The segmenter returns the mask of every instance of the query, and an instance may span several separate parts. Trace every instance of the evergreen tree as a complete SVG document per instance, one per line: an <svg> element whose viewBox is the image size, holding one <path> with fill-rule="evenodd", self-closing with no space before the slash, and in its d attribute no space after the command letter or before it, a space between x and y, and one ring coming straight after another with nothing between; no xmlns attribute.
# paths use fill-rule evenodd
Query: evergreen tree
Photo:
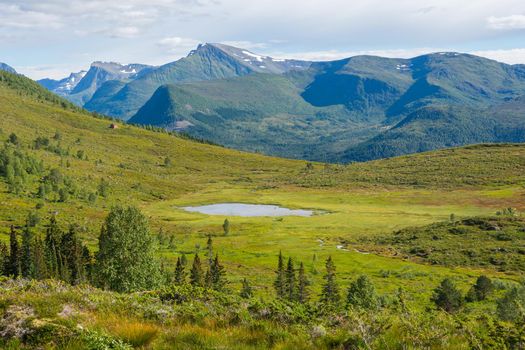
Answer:
<svg viewBox="0 0 525 350"><path fill-rule="evenodd" d="M99 286L121 292L126 292L151 289L159 285L160 279L160 267L156 255L157 249L156 240L149 230L148 221L138 208L115 206L109 213L102 227L99 239L99 249L97 253L96 264L97 281Z"/></svg>
<svg viewBox="0 0 525 350"><path fill-rule="evenodd" d="M309 281L305 271L304 265L301 261L298 274L297 293L297 301L300 303L304 303L308 302L310 294L309 289L310 281Z"/></svg>
<svg viewBox="0 0 525 350"><path fill-rule="evenodd" d="M223 225L222 224L224 235L227 236L230 232L230 223L228 219L225 219Z"/></svg>
<svg viewBox="0 0 525 350"><path fill-rule="evenodd" d="M322 288L321 298L320 302L327 306L337 306L340 301L340 297L339 288L336 279L336 269L331 257L329 256L325 264L326 272L323 278L325 281Z"/></svg>
<svg viewBox="0 0 525 350"><path fill-rule="evenodd" d="M85 273L85 282L92 283L93 279L93 271L94 267L93 258L87 246L83 246L82 259L83 268Z"/></svg>
<svg viewBox="0 0 525 350"><path fill-rule="evenodd" d="M209 268L211 269L214 260L213 245L213 241L211 237L211 235L208 235L207 245L206 250L207 251L208 267Z"/></svg>
<svg viewBox="0 0 525 350"><path fill-rule="evenodd" d="M68 232L62 236L62 241L61 248L65 263L69 272L68 282L75 285L87 281L84 260L84 248L77 234L78 227L75 225L71 225Z"/></svg>
<svg viewBox="0 0 525 350"><path fill-rule="evenodd" d="M182 252L181 257L181 262L182 266L186 267L188 263L187 258L184 252L183 254Z"/></svg>
<svg viewBox="0 0 525 350"><path fill-rule="evenodd" d="M212 288L217 291L223 291L226 284L225 277L225 272L224 268L220 263L219 258L217 253L214 260L210 270L211 278L211 288Z"/></svg>
<svg viewBox="0 0 525 350"><path fill-rule="evenodd" d="M376 309L379 305L379 300L374 286L370 280L366 275L361 275L354 281L352 281L348 289L347 298L347 305L350 306L365 309Z"/></svg>
<svg viewBox="0 0 525 350"><path fill-rule="evenodd" d="M46 260L45 251L45 247L44 243L41 238L37 236L34 240L33 260L34 274L34 278L39 280L47 278L48 276Z"/></svg>
<svg viewBox="0 0 525 350"><path fill-rule="evenodd" d="M201 261L199 256L197 252L194 258L192 267L190 271L190 284L195 287L203 287L204 282L204 278L203 273Z"/></svg>
<svg viewBox="0 0 525 350"><path fill-rule="evenodd" d="M286 298L290 301L295 301L296 284L295 271L293 261L291 257L289 257L288 260L287 267L285 273L285 288Z"/></svg>
<svg viewBox="0 0 525 350"><path fill-rule="evenodd" d="M274 287L278 298L285 298L286 294L285 277L284 264L284 260L282 254L282 252L280 252L278 258L278 265L276 273L277 274L276 279L274 283Z"/></svg>
<svg viewBox="0 0 525 350"><path fill-rule="evenodd" d="M184 265L182 264L182 260L179 256L177 259L174 275L174 277L173 281L175 285L184 285L186 282L186 277Z"/></svg>
<svg viewBox="0 0 525 350"><path fill-rule="evenodd" d="M252 289L247 279L245 278L243 278L241 291L240 294L241 298L246 299L248 299L252 297L253 295Z"/></svg>
<svg viewBox="0 0 525 350"><path fill-rule="evenodd" d="M478 277L475 284L471 288L467 294L466 299L471 302L476 301L482 301L486 299L493 291L494 287L492 283L491 279L484 275Z"/></svg>
<svg viewBox="0 0 525 350"><path fill-rule="evenodd" d="M16 278L21 275L20 249L18 240L16 232L13 225L11 226L10 235L10 251L8 263L7 274L11 277Z"/></svg>
<svg viewBox="0 0 525 350"><path fill-rule="evenodd" d="M18 145L19 144L19 140L18 136L14 133L12 133L9 135L8 142L14 145Z"/></svg>
<svg viewBox="0 0 525 350"><path fill-rule="evenodd" d="M452 313L458 311L463 305L463 297L461 293L450 279L446 278L440 284L435 290L431 300L435 303L437 307L447 312Z"/></svg>
<svg viewBox="0 0 525 350"><path fill-rule="evenodd" d="M33 252L34 248L33 235L30 229L28 223L24 229L22 237L21 262L21 270L23 278L31 278L29 279L35 278L34 263L34 259Z"/></svg>
<svg viewBox="0 0 525 350"><path fill-rule="evenodd" d="M49 224L46 230L46 234L44 242L45 248L45 256L47 276L45 277L59 279L63 275L62 268L62 262L60 248L60 244L62 237L62 232L58 226L57 221L55 216L52 216Z"/></svg>
<svg viewBox="0 0 525 350"><path fill-rule="evenodd" d="M206 271L204 279L204 286L207 288L213 288L213 261L214 263L213 256L213 242L210 234L208 237L206 250L207 258L207 262L208 262Z"/></svg>

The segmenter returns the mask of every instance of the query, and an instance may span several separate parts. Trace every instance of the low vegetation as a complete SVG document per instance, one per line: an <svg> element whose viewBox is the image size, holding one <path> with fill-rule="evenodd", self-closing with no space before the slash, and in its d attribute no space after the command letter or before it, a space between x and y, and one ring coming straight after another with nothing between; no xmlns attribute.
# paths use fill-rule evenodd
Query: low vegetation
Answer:
<svg viewBox="0 0 525 350"><path fill-rule="evenodd" d="M525 269L525 220L511 209L500 211L500 215L489 217L475 217L458 220L452 215L449 221L432 224L427 226L406 228L395 232L391 234L373 238L372 240L363 238L361 242L372 243L371 249L381 253L411 259L428 263L449 266L467 266L479 268L490 268L500 271L523 273ZM368 244L360 249L367 249Z"/></svg>

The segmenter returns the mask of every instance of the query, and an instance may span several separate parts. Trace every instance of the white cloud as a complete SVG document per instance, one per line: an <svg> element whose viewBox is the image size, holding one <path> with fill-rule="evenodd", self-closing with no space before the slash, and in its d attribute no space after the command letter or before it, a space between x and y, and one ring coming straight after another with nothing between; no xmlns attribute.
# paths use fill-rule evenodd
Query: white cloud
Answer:
<svg viewBox="0 0 525 350"><path fill-rule="evenodd" d="M158 40L157 45L171 54L175 54L182 55L186 53L191 49L196 47L201 41L194 39L190 38L176 37L168 37Z"/></svg>
<svg viewBox="0 0 525 350"><path fill-rule="evenodd" d="M487 19L488 24L491 29L502 30L508 30L525 29L525 15L513 15L509 16L499 17L492 16Z"/></svg>
<svg viewBox="0 0 525 350"><path fill-rule="evenodd" d="M49 13L45 13L24 9L18 5L8 5L2 6L0 13L0 27L9 28L14 30L19 29L45 28L54 29L61 28L63 24L58 16Z"/></svg>
<svg viewBox="0 0 525 350"><path fill-rule="evenodd" d="M274 53L269 55L275 58L291 58L315 61L325 61L336 60L361 55L369 55L394 58L411 58L422 55L435 52L454 52L458 50L447 48L416 48L412 49L371 50L355 51L340 51L334 50L326 51L298 52L290 54ZM467 53L491 59L508 64L525 64L525 48L517 48L513 49L465 51Z"/></svg>
<svg viewBox="0 0 525 350"><path fill-rule="evenodd" d="M469 52L472 54L492 59L497 61L502 62L509 64L525 64L525 48L514 48L516 49L500 50L487 50L475 51Z"/></svg>
<svg viewBox="0 0 525 350"><path fill-rule="evenodd" d="M264 49L268 47L268 43L256 43L249 41L221 41L222 44L248 49Z"/></svg>
<svg viewBox="0 0 525 350"><path fill-rule="evenodd" d="M139 28L132 26L126 26L124 27L119 27L108 30L109 33L111 37L120 38L132 38L137 36L140 32Z"/></svg>
<svg viewBox="0 0 525 350"><path fill-rule="evenodd" d="M354 56L363 55L369 55L394 58L410 58L425 54L432 52L453 51L448 49L438 48L416 48L414 49L401 49L379 50L367 50L345 51L334 50L303 52L298 52L289 54L279 53L269 54L273 57L278 58L291 58L315 61L326 61L342 59Z"/></svg>

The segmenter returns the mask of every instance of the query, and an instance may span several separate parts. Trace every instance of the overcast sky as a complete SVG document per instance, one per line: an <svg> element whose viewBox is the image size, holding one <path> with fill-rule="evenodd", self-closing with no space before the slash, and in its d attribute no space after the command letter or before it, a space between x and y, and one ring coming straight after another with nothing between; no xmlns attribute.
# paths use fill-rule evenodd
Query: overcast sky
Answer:
<svg viewBox="0 0 525 350"><path fill-rule="evenodd" d="M132 63L163 64L184 56L200 42L221 42L250 49L255 52L274 56L326 60L366 53L395 57L409 57L428 52L449 50L474 53L509 63L525 63L525 0L251 0L0 0L0 61L11 65L21 73L35 79L45 77L59 78L88 67L91 62L96 60Z"/></svg>

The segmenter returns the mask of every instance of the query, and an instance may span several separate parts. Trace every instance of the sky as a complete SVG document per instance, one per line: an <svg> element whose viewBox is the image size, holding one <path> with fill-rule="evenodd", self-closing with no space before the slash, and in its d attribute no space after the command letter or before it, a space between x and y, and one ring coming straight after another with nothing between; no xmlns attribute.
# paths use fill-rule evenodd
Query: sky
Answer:
<svg viewBox="0 0 525 350"><path fill-rule="evenodd" d="M81 70L87 70L92 61L106 61L160 65L181 58L202 42L220 42L245 48L257 53L283 58L298 58L314 60L330 60L361 54L371 54L390 57L411 57L430 52L453 51L472 53L512 64L525 63L525 0L276 0L21 0L0 0L0 60L14 67L17 71L34 79L46 77L61 78Z"/></svg>

